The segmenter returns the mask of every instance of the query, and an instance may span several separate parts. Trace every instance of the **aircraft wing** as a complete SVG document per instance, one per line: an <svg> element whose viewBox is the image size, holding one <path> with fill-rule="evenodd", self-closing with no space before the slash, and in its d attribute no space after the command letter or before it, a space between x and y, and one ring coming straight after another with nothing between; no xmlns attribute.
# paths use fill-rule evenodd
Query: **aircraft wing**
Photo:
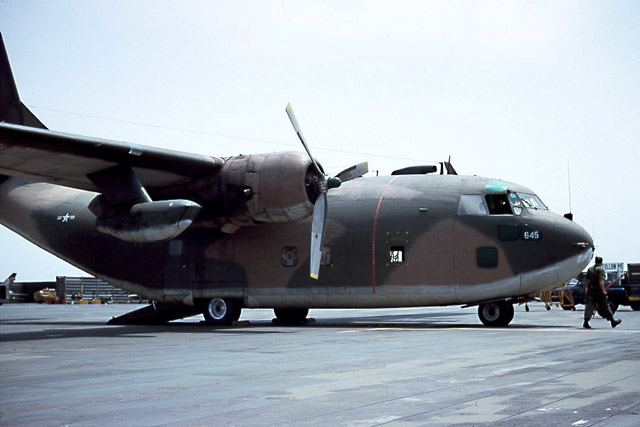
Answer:
<svg viewBox="0 0 640 427"><path fill-rule="evenodd" d="M101 192L87 176L117 166L130 167L146 189L151 190L187 183L194 178L212 174L220 170L224 163L222 159L214 157L156 148L129 143L75 135L0 122L0 175L7 175L86 190Z"/></svg>

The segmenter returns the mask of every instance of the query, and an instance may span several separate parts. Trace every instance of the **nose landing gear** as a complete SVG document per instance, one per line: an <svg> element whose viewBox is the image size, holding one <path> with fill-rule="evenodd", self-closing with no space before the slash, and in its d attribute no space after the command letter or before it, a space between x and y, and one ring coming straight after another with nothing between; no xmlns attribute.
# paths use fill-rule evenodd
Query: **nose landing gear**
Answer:
<svg viewBox="0 0 640 427"><path fill-rule="evenodd" d="M480 319L484 325L492 327L498 327L507 326L512 320L514 316L514 309L511 303L504 301L499 301L497 302L492 302L480 304L478 308L478 314Z"/></svg>

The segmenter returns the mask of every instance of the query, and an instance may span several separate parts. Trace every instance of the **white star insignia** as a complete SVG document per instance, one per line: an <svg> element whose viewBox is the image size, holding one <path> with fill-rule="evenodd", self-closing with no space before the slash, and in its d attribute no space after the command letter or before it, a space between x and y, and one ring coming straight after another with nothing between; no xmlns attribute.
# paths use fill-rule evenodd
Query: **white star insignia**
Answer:
<svg viewBox="0 0 640 427"><path fill-rule="evenodd" d="M65 222L69 222L69 220L71 220L75 219L76 216L74 215L70 215L68 212L64 215L58 216L57 219L58 220L64 223Z"/></svg>

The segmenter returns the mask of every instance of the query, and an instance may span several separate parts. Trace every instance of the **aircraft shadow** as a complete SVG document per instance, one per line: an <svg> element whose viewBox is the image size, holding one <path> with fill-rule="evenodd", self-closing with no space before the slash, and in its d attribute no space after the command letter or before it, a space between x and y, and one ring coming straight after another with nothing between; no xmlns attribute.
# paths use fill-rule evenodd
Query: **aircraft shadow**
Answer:
<svg viewBox="0 0 640 427"><path fill-rule="evenodd" d="M327 329L383 329L412 330L461 329L494 330L479 323L456 322L456 318L466 313L429 314L421 313L419 314L362 316L343 318L325 318L309 321L301 325L283 325L274 320L253 320L247 323L243 322L236 326L214 327L202 322L172 322L155 325L107 325L102 321L57 321L37 319L24 319L5 321L0 321L0 325L10 326L43 326L41 330L12 332L0 334L0 343L81 338L152 338L164 333L206 333L251 335L293 333L308 329L320 328ZM504 328L513 330L532 329L556 329L561 330L567 328L558 326L526 324L527 325L513 324Z"/></svg>
<svg viewBox="0 0 640 427"><path fill-rule="evenodd" d="M77 338L152 338L164 333L236 333L241 332L245 334L276 334L285 332L276 330L250 330L246 328L234 327L214 328L207 325L182 323L169 323L157 325L118 325L108 326L103 323L89 322L48 322L2 322L3 325L15 325L46 326L42 330L5 333L0 334L0 343L13 342L66 339Z"/></svg>

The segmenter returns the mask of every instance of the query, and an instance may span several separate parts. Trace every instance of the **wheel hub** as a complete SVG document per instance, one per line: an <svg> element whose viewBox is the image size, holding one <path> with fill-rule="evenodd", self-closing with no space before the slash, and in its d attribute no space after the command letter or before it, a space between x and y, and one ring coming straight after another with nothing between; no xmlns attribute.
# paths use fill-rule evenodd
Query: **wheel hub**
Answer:
<svg viewBox="0 0 640 427"><path fill-rule="evenodd" d="M209 313L211 314L211 317L217 320L220 320L224 318L227 312L227 305L223 299L219 298L215 298L210 301L208 308Z"/></svg>
<svg viewBox="0 0 640 427"><path fill-rule="evenodd" d="M498 320L498 319L500 315L500 311L496 305L494 304L488 304L483 308L483 313L486 319L493 322L494 321Z"/></svg>

